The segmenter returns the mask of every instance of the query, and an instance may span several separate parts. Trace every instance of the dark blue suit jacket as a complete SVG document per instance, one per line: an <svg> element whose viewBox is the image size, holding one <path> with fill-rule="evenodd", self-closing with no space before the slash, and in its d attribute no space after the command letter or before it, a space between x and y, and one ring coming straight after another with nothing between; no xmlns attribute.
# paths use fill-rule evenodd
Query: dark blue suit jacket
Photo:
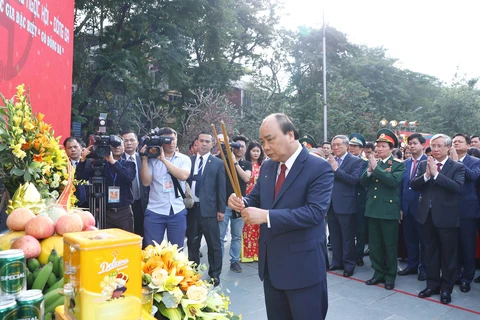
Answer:
<svg viewBox="0 0 480 320"><path fill-rule="evenodd" d="M135 152L135 157L137 166L137 170L136 177L138 180L140 187L140 197L142 209L144 213L148 204L150 187L147 187L143 185L141 181L140 174L142 166L142 161L141 156L137 153L139 152ZM125 153L122 156L126 161L129 156L129 155Z"/></svg>
<svg viewBox="0 0 480 320"><path fill-rule="evenodd" d="M270 281L275 288L282 290L298 289L309 287L323 281L326 277L326 254L325 215L329 207L334 178L333 171L329 163L323 159L311 154L303 147L287 176L276 198L274 196L277 172L279 163L269 160L263 163L256 185L249 195L244 198L246 206L256 207L269 210L270 228L265 224L261 225L259 244L259 277L264 279L266 261L268 260L268 269Z"/></svg>
<svg viewBox="0 0 480 320"><path fill-rule="evenodd" d="M356 190L356 186L363 172L364 161L359 158L354 156L347 152L347 153L339 168L334 173L334 184L332 193L331 204L336 214L355 214L357 211Z"/></svg>
<svg viewBox="0 0 480 320"><path fill-rule="evenodd" d="M200 212L202 217L217 217L218 212L224 213L226 208L226 173L223 161L211 155L207 158L200 184L199 196L200 204ZM194 168L197 156L191 156L192 165L191 172L187 181L191 186L192 184Z"/></svg>
<svg viewBox="0 0 480 320"><path fill-rule="evenodd" d="M460 219L476 219L480 217L480 209L478 200L476 192L476 184L477 180L480 176L480 160L471 156L467 154L462 162L465 168L465 181L461 192L459 198Z"/></svg>
<svg viewBox="0 0 480 320"><path fill-rule="evenodd" d="M410 158L404 161L406 168L402 180L400 189L401 209L405 217L410 212L415 213L417 209L418 205L418 201L420 196L420 192L417 192L412 189L410 185L411 181L410 176L414 160ZM427 157L424 153L417 163L417 167L413 175L413 179L419 166L420 162L427 159Z"/></svg>

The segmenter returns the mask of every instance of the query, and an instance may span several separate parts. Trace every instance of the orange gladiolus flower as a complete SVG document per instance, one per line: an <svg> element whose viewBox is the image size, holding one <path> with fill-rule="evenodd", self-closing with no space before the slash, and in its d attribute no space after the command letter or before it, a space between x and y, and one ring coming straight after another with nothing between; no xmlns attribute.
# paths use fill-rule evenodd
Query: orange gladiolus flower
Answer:
<svg viewBox="0 0 480 320"><path fill-rule="evenodd" d="M41 162L39 163L43 162L43 160L42 155L37 155L36 153L33 157L33 160L37 162Z"/></svg>
<svg viewBox="0 0 480 320"><path fill-rule="evenodd" d="M22 145L21 149L25 151L30 149L31 147L31 141L27 141L26 143L22 144Z"/></svg>
<svg viewBox="0 0 480 320"><path fill-rule="evenodd" d="M159 267L162 268L164 267L164 263L161 258L162 257L157 256L153 256L148 259L143 267L143 272L146 273L151 274L155 268Z"/></svg>

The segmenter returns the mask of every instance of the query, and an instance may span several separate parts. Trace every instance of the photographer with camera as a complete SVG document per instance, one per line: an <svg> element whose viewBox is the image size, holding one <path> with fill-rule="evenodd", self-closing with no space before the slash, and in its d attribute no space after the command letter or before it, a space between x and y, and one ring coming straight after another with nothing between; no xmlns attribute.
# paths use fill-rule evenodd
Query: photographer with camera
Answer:
<svg viewBox="0 0 480 320"><path fill-rule="evenodd" d="M219 222L221 244L222 248L222 255L223 257L226 231L230 221L231 233L230 258L230 269L237 273L241 273L242 269L239 263L242 240L242 234L244 223L240 215L233 213L231 208L227 206L225 211L224 220ZM234 168L230 168L231 172L237 174L242 196L246 196L246 183L250 180L252 168L251 162L244 160L246 149L247 138L241 135L232 138L233 143L230 143L231 151L233 154L233 159L235 159ZM231 195L234 191L229 179L226 179L226 194Z"/></svg>
<svg viewBox="0 0 480 320"><path fill-rule="evenodd" d="M142 165L140 175L142 183L145 187L150 187L149 200L144 216L144 245L153 244L152 240L161 243L164 238L165 230L167 230L167 236L169 241L173 244L177 244L179 248L184 247L184 240L186 232L187 223L186 219L187 213L183 200L183 196L185 191L185 181L189 178L191 167L191 161L189 157L185 155L175 151L177 144L177 132L170 128L167 127L156 130L146 138L145 143L141 149L140 154L142 158Z"/></svg>
<svg viewBox="0 0 480 320"><path fill-rule="evenodd" d="M122 158L124 151L124 144L122 139L117 136L102 136L96 140L97 145L91 145L84 149L80 161L77 165L76 170L76 176L85 179L89 179L95 176L103 176L105 180L106 198L106 228L119 228L133 233L133 213L131 207L133 201L132 186L132 182L135 178L136 174L135 164ZM86 164L86 157L93 152L93 160L87 168ZM110 148L110 153L108 154L106 146ZM100 145L97 144L100 140Z"/></svg>

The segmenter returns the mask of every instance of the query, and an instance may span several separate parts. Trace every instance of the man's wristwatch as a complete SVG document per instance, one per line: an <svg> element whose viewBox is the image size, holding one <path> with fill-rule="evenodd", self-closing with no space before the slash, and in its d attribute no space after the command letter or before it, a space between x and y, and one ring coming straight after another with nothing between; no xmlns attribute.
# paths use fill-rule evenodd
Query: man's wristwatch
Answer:
<svg viewBox="0 0 480 320"><path fill-rule="evenodd" d="M239 163L237 162L235 162L234 165L239 165Z"/></svg>

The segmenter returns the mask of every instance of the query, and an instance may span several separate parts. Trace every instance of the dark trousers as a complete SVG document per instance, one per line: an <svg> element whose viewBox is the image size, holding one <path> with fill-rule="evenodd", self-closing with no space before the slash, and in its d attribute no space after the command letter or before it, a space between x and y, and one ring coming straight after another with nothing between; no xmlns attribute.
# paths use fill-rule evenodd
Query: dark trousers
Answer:
<svg viewBox="0 0 480 320"><path fill-rule="evenodd" d="M458 250L458 228L438 228L434 226L431 213L429 213L425 222L422 228L425 244L425 259L427 278L427 287L434 290L439 289L451 293L457 276Z"/></svg>
<svg viewBox="0 0 480 320"><path fill-rule="evenodd" d="M355 229L356 215L354 214L336 214L331 206L327 216L330 237L330 241L332 249L332 265L338 267L343 266L345 270L349 271L354 270L356 265L355 248L355 235L356 227Z"/></svg>
<svg viewBox="0 0 480 320"><path fill-rule="evenodd" d="M397 252L398 230L398 221L396 220L379 219L375 218L369 218L369 244L370 256L372 267L375 271L374 276L375 279L383 279L386 281L395 281L397 270Z"/></svg>
<svg viewBox="0 0 480 320"><path fill-rule="evenodd" d="M407 268L413 269L417 269L417 268L421 271L425 271L424 253L425 247L422 230L422 226L416 221L415 216L415 212L410 211L404 215L402 222L405 242L407 247L407 251L408 255L407 260Z"/></svg>
<svg viewBox="0 0 480 320"><path fill-rule="evenodd" d="M118 208L106 208L106 228L117 228L122 229L129 232L133 232L133 214L130 204L129 206Z"/></svg>
<svg viewBox="0 0 480 320"><path fill-rule="evenodd" d="M460 224L458 250L458 279L463 282L471 283L475 276L475 268L476 260L475 262L476 250L476 239L477 219L461 219Z"/></svg>
<svg viewBox="0 0 480 320"><path fill-rule="evenodd" d="M293 290L280 290L274 287L269 279L268 266L265 266L264 281L263 280L266 307L268 319L273 320L322 320L326 318L328 307L327 279L310 287Z"/></svg>
<svg viewBox="0 0 480 320"><path fill-rule="evenodd" d="M141 202L140 198L139 200L135 200L132 204L132 208L134 221L134 233L140 236L144 237L144 211Z"/></svg>
<svg viewBox="0 0 480 320"><path fill-rule="evenodd" d="M144 226L145 236L144 241L146 245L153 244L153 240L160 244L164 238L165 230L167 231L167 239L172 244L176 244L179 248L183 248L186 231L186 219L187 211L184 209L176 214L174 214L173 209L170 208L169 215L159 214L147 209L145 212Z"/></svg>
<svg viewBox="0 0 480 320"><path fill-rule="evenodd" d="M201 217L200 206L196 203L192 208L188 210L187 219L187 236L188 256L190 261L194 261L198 266L200 263L200 255L199 257L202 235L204 236L207 244L209 269L208 273L211 278L218 278L220 275L222 267L222 254L220 238L220 232L217 219L216 217Z"/></svg>
<svg viewBox="0 0 480 320"><path fill-rule="evenodd" d="M356 229L355 238L356 236L355 254L357 259L359 258L363 259L365 247L366 239L366 226L365 207L359 207L357 212L356 215Z"/></svg>

